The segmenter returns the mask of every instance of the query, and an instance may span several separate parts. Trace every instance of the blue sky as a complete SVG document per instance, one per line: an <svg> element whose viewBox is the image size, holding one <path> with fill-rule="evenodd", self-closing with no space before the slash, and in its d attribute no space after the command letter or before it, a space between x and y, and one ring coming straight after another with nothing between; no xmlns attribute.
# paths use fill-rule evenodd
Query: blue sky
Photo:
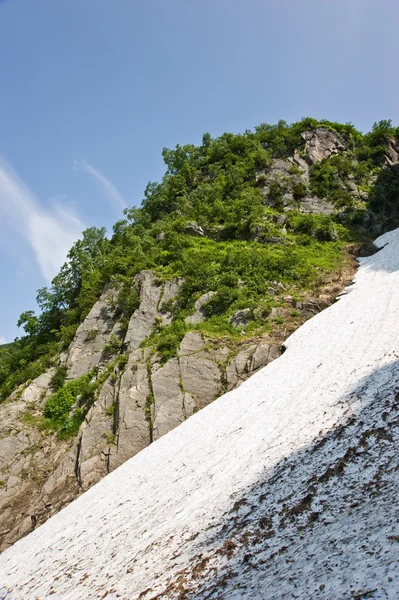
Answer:
<svg viewBox="0 0 399 600"><path fill-rule="evenodd" d="M399 2L395 0L15 0L0 0L0 290L0 341L11 341L18 333L16 322L20 313L35 306L36 290L50 282L82 229L93 225L109 227L122 216L123 206L139 205L147 182L161 179L163 172L161 153L164 146L200 141L205 130L215 136L226 131L240 132L262 122L273 123L282 118L290 122L309 116L354 123L361 131L369 130L376 119L389 118L399 125L398 29Z"/></svg>

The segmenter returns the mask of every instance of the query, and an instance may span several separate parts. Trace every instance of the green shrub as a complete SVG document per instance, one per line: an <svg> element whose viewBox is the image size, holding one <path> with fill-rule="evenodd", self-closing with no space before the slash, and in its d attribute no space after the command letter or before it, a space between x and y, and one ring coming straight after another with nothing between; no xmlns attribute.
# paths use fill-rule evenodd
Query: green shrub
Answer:
<svg viewBox="0 0 399 600"><path fill-rule="evenodd" d="M330 216L324 215L302 214L291 215L290 220L291 228L297 233L315 238L320 241L333 241L337 239L338 233L334 222ZM311 241L302 238L302 245L309 245Z"/></svg>
<svg viewBox="0 0 399 600"><path fill-rule="evenodd" d="M103 351L103 356L105 357L109 357L116 354L118 352L119 352L122 346L122 342L115 334L111 334L108 343L104 346Z"/></svg>
<svg viewBox="0 0 399 600"><path fill-rule="evenodd" d="M203 307L205 314L209 317L215 315L220 315L226 312L229 308L237 299L239 294L236 288L224 285L221 285L218 290L216 294Z"/></svg>
<svg viewBox="0 0 399 600"><path fill-rule="evenodd" d="M181 341L188 329L184 322L178 320L173 322L162 330L153 338L152 343L154 347L159 354L162 363L166 362L177 355L177 351Z"/></svg>
<svg viewBox="0 0 399 600"><path fill-rule="evenodd" d="M308 192L306 187L305 184L301 183L295 183L292 188L292 192L295 200L297 201L301 201L304 197L306 197Z"/></svg>
<svg viewBox="0 0 399 600"><path fill-rule="evenodd" d="M107 415L113 417L115 413L115 405L111 404L113 405L108 406L106 410Z"/></svg>
<svg viewBox="0 0 399 600"><path fill-rule="evenodd" d="M67 373L67 369L66 365L58 365L55 372L50 381L50 385L53 391L55 392L63 386L66 378Z"/></svg>
<svg viewBox="0 0 399 600"><path fill-rule="evenodd" d="M86 341L91 341L95 340L99 333L99 331L96 327L95 329L91 329L86 332Z"/></svg>
<svg viewBox="0 0 399 600"><path fill-rule="evenodd" d="M92 373L90 373L67 383L59 389L47 399L44 410L44 416L47 418L57 422L63 420L69 413L76 400L80 395L82 403L91 395L92 390L90 385L90 381L92 377Z"/></svg>
<svg viewBox="0 0 399 600"><path fill-rule="evenodd" d="M119 356L117 360L117 365L116 365L120 371L124 370L124 369L128 362L128 358L129 358L128 354L123 354Z"/></svg>

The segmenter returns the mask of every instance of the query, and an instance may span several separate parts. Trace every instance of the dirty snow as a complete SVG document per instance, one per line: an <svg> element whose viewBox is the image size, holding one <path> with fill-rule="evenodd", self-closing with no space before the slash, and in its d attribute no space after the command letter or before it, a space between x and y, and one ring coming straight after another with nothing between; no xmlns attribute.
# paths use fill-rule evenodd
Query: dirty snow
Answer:
<svg viewBox="0 0 399 600"><path fill-rule="evenodd" d="M121 598L125 600L162 598L229 599L323 598L327 599L366 598L398 599L399 583L399 465L399 399L399 229L381 236L375 243L382 250L362 260L354 282L338 302L303 325L286 341L287 352L268 366L124 464L58 514L0 556L0 597L8 600Z"/></svg>

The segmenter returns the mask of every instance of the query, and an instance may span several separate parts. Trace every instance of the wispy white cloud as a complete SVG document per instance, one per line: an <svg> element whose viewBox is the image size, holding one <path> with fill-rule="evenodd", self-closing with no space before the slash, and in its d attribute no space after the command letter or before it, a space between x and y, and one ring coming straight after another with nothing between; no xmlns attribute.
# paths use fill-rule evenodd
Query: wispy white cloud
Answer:
<svg viewBox="0 0 399 600"><path fill-rule="evenodd" d="M0 205L1 227L11 227L21 235L31 245L37 262L43 275L47 280L51 280L65 261L67 253L73 244L79 237L84 227L82 223L74 213L55 201L50 210L45 210L40 204L38 200L28 187L18 176L7 162L0 156Z"/></svg>
<svg viewBox="0 0 399 600"><path fill-rule="evenodd" d="M108 199L119 208L126 208L127 204L126 200L113 183L101 173L86 161L80 160L82 161L74 161L73 166L74 170L77 171L84 172L94 177L100 185L103 192Z"/></svg>
<svg viewBox="0 0 399 600"><path fill-rule="evenodd" d="M6 338L4 336L0 336L0 345L5 344L7 343Z"/></svg>

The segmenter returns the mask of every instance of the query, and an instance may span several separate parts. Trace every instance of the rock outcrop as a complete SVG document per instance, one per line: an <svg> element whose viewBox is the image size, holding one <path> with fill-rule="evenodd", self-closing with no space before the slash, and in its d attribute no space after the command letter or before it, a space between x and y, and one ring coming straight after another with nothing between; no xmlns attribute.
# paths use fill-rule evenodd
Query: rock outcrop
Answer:
<svg viewBox="0 0 399 600"><path fill-rule="evenodd" d="M210 291L200 296L196 301L194 305L195 312L191 315L187 316L185 320L186 324L197 324L205 321L206 317L205 312L203 308L211 299L217 292Z"/></svg>
<svg viewBox="0 0 399 600"><path fill-rule="evenodd" d="M117 333L118 329L117 320L117 300L118 294L116 290L107 288L99 299L95 304L83 322L79 327L69 349L67 361L67 379L74 379L83 375L99 365L103 351L110 337L113 333Z"/></svg>
<svg viewBox="0 0 399 600"><path fill-rule="evenodd" d="M306 158L309 164L313 164L340 152L346 149L346 145L340 135L335 131L323 127L319 127L314 130L304 132L301 134L306 143L305 146Z"/></svg>
<svg viewBox="0 0 399 600"><path fill-rule="evenodd" d="M36 426L37 421L41 417L46 399L51 394L50 381L56 369L50 369L33 381L26 387L17 391L0 407L0 539L0 549L4 549L13 541L33 530L38 522L45 520L54 513L51 506L44 499L42 488L52 471L64 459L67 443L45 435Z"/></svg>
<svg viewBox="0 0 399 600"><path fill-rule="evenodd" d="M118 290L107 288L78 329L66 356L61 357L60 364L66 364L68 381L93 371L94 379L105 373L106 377L75 438L64 441L40 429L45 402L52 392L51 379L55 372L54 367L14 395L0 407L0 454L1 462L0 485L0 545L1 551L36 527L127 460L167 433L228 390L238 387L245 379L279 355L278 346L260 341L256 344L242 343L235 348L227 343L217 343L195 331L187 333L181 341L176 356L163 364L159 356L148 347L139 347L151 336L155 323L170 324L172 317L170 309L182 286L182 279L160 282L151 271L142 271L131 284L139 289L140 306L133 312L124 337L118 319ZM200 297L195 304L195 313L186 322L194 325L206 319L202 307L213 297L214 291ZM120 367L114 358L123 355L127 357Z"/></svg>
<svg viewBox="0 0 399 600"><path fill-rule="evenodd" d="M133 314L129 322L128 329L124 341L124 343L130 351L138 348L144 339L150 335L156 320L156 317L159 316L158 307L162 292L162 288L152 272L148 271L143 271L136 277L136 281L140 287L140 306Z"/></svg>
<svg viewBox="0 0 399 600"><path fill-rule="evenodd" d="M388 141L385 158L385 162L388 167L391 167L398 164L399 162L399 145L396 139L390 138Z"/></svg>
<svg viewBox="0 0 399 600"><path fill-rule="evenodd" d="M282 204L288 210L297 209L302 213L332 215L335 210L334 205L326 200L311 194L309 184L310 184L309 169L312 165L346 149L345 143L339 134L326 128L319 127L314 130L303 132L302 136L305 141L305 147L302 154L296 150L293 155L285 159L275 159L267 171L258 174L258 181L265 181L262 190L266 205L274 207ZM354 183L353 193L359 195L357 187Z"/></svg>

